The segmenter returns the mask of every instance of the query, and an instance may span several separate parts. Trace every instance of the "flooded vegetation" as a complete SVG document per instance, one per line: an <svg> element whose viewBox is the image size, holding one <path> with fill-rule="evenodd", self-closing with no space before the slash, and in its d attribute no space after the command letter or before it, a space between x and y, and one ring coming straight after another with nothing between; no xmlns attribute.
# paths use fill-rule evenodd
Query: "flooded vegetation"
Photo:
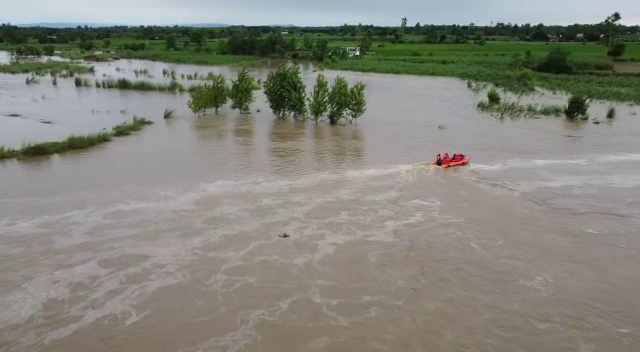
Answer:
<svg viewBox="0 0 640 352"><path fill-rule="evenodd" d="M111 132L104 132L80 136L71 136L62 141L23 144L21 148L15 148L0 146L0 159L15 158L21 158L39 156L62 153L67 151L87 148L111 141L113 137L117 137L128 136L134 132L139 131L144 127L153 123L153 122L143 118L134 117L131 122L125 122L113 127Z"/></svg>
<svg viewBox="0 0 640 352"><path fill-rule="evenodd" d="M0 347L1 351L85 351L97 348L118 351L254 351L383 350L458 351L479 349L547 351L552 346L567 350L631 351L640 338L636 299L640 294L639 255L640 199L639 106L615 101L638 102L637 77L609 72L604 75L583 72L611 70L612 60L595 57L595 44L563 43L573 54L568 57L540 42L493 42L481 36L466 43L454 36L409 33L410 27L373 38L369 28L340 40L324 34L292 43L288 34L261 37L287 46L267 46L247 33L219 38L152 27L111 30L144 32L144 39L98 38L43 44L76 56L106 55L115 61L67 62L32 57L10 64L14 57L0 51L0 166ZM444 152L463 153L471 158L469 165L444 169L427 165ZM350 59L344 45L359 45L373 55ZM295 55L321 62L269 60ZM416 73L459 78L383 74L374 72ZM629 44L623 57L635 57L636 49ZM240 56L214 53L219 48ZM231 62L245 66L211 66ZM84 33L82 28L57 33Z"/></svg>

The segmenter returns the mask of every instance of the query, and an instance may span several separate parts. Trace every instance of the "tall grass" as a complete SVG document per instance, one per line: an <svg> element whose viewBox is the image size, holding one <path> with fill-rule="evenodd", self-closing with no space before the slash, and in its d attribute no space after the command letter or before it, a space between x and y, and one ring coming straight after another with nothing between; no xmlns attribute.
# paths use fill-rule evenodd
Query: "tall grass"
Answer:
<svg viewBox="0 0 640 352"><path fill-rule="evenodd" d="M509 118L550 116L561 116L564 110L564 107L555 105L546 105L530 104L522 105L515 102L510 102L492 103L488 101L482 101L477 104L478 110L494 114L500 118L511 117Z"/></svg>
<svg viewBox="0 0 640 352"><path fill-rule="evenodd" d="M105 132L80 136L73 135L62 141L58 141L26 144L18 149L0 146L0 159L17 158L38 156L62 153L71 150L84 149L111 141L113 137L127 136L136 131L140 130L146 126L152 124L153 122L143 118L134 117L133 121L123 123L112 128L112 132Z"/></svg>
<svg viewBox="0 0 640 352"><path fill-rule="evenodd" d="M182 92L186 91L185 87L176 81L172 81L168 84L157 84L146 81L132 81L125 78L121 78L116 80L111 79L100 81L96 80L96 87L106 89L140 90L141 91L153 91L176 92Z"/></svg>
<svg viewBox="0 0 640 352"><path fill-rule="evenodd" d="M165 119L169 119L174 117L175 110L171 109L165 109L164 111L163 118Z"/></svg>
<svg viewBox="0 0 640 352"><path fill-rule="evenodd" d="M91 84L88 79L79 77L75 77L74 82L75 86L78 87L91 87Z"/></svg>
<svg viewBox="0 0 640 352"><path fill-rule="evenodd" d="M78 74L93 72L93 67L69 63L68 62L50 61L44 62L13 62L9 64L0 65L0 73L18 74L31 73L39 75L44 75L48 74L55 75L62 77L69 77Z"/></svg>
<svg viewBox="0 0 640 352"><path fill-rule="evenodd" d="M144 118L134 117L132 122L126 122L113 127L112 132L113 130L113 136L117 137L130 135L132 133L140 130L147 125L153 124L153 122Z"/></svg>

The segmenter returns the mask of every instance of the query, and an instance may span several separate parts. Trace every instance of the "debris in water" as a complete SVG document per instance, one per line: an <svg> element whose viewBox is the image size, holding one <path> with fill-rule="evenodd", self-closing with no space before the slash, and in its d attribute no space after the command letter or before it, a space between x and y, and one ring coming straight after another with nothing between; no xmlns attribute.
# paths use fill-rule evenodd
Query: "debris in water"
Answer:
<svg viewBox="0 0 640 352"><path fill-rule="evenodd" d="M410 287L412 290L417 291L417 289L413 287Z"/></svg>
<svg viewBox="0 0 640 352"><path fill-rule="evenodd" d="M438 126L438 130L439 129L443 130L446 129L446 126L441 124Z"/></svg>
<svg viewBox="0 0 640 352"><path fill-rule="evenodd" d="M283 238L289 238L290 236L285 233L283 235L279 235L278 237Z"/></svg>

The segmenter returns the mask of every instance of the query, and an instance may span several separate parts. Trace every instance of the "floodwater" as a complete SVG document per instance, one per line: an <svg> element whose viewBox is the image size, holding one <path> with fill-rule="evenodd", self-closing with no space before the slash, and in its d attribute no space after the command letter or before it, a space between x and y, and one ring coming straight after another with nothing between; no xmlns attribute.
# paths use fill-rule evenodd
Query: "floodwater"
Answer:
<svg viewBox="0 0 640 352"><path fill-rule="evenodd" d="M18 146L24 142L62 139L73 133L92 133L140 115L156 122L141 132L95 148L38 159L0 161L0 351L580 351L638 351L640 344L640 123L636 107L618 106L618 116L611 124L568 123L561 119L500 121L474 111L476 97L462 81L451 79L352 73L341 73L351 82L367 83L368 110L356 127L275 120L260 93L251 115L242 116L225 107L218 116L195 117L186 108L187 95L76 88L72 79L61 79L55 88L47 77L27 87L24 76L0 75L0 145ZM166 66L181 73L223 72L232 76L232 69L131 61L97 64L96 76L135 75L129 70L145 68L160 82ZM443 170L424 165L438 152L470 154L473 163L465 167ZM310 89L316 73L306 66L302 73ZM604 117L607 105L593 104L592 116ZM176 118L163 120L163 110L176 108ZM269 70L260 69L255 76L265 78Z"/></svg>

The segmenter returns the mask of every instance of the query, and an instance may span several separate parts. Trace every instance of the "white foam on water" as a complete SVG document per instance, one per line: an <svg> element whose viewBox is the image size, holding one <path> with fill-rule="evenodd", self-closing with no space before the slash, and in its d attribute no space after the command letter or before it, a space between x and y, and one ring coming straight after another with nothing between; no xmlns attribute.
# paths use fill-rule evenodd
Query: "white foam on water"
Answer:
<svg viewBox="0 0 640 352"><path fill-rule="evenodd" d="M0 221L0 231L20 239L7 243L12 250L21 250L28 247L30 238L44 234L53 243L55 251L72 251L70 256L61 263L59 257L44 258L36 267L22 269L21 276L32 277L24 286L0 296L0 328L34 319L34 324L42 323L45 302L52 299L75 302L58 313L59 319L68 318L73 322L53 330L20 328L5 337L18 340L19 348L28 350L65 337L103 318L120 323L131 324L145 317L150 311L138 312L136 307L158 289L189 280L188 263L202 255L213 256L226 261L217 274L212 275L207 288L219 292L229 292L254 282L252 277L230 277L225 271L235 266L260 261L278 263L274 255L254 255L253 249L268 245L279 239L256 240L264 226L286 224L286 230L297 235L289 241L317 238L315 251L299 254L288 261L300 267L308 263L318 266L323 258L334 254L338 246L355 241L396 241L395 230L422 222L428 217L439 218L440 204L436 199L397 201L401 193L396 189L406 181L407 175L411 178L431 173L429 167L402 165L393 167L338 173L323 173L291 180L220 181L190 189L165 190L152 194L144 200L127 201L101 208L91 208L33 218ZM211 340L198 348L204 350L219 347L232 351L242 349L246 342L256 337L253 327L259 320L275 318L286 309L290 301L265 310L251 313L248 322L236 333ZM255 234L250 245L237 252L201 253L202 246L239 233ZM305 219L305 215L312 210L340 206L346 200L354 210L331 213L325 218ZM111 268L99 266L102 259L117 263L122 255L140 256L140 261ZM333 233L324 227L347 224L340 233ZM126 280L142 274L144 278L141 282ZM308 188L322 184L323 192L313 188L311 197ZM333 315L335 319L348 323L352 319ZM216 217L216 227L206 222L209 217ZM360 319L375 316L376 311L369 311ZM54 271L62 263L66 269Z"/></svg>
<svg viewBox="0 0 640 352"><path fill-rule="evenodd" d="M520 182L513 185L518 192L531 192L540 188L577 187L595 186L602 187L627 188L635 188L640 186L640 179L637 175L621 174L612 175L564 176L560 176L550 180L537 180L525 182Z"/></svg>
<svg viewBox="0 0 640 352"><path fill-rule="evenodd" d="M597 155L586 155L573 159L513 159L504 161L493 165L489 165L473 163L469 164L468 169L480 171L494 171L515 168L529 168L549 166L576 165L585 165L601 163L614 163L640 161L640 154L626 153L619 153L621 154Z"/></svg>

